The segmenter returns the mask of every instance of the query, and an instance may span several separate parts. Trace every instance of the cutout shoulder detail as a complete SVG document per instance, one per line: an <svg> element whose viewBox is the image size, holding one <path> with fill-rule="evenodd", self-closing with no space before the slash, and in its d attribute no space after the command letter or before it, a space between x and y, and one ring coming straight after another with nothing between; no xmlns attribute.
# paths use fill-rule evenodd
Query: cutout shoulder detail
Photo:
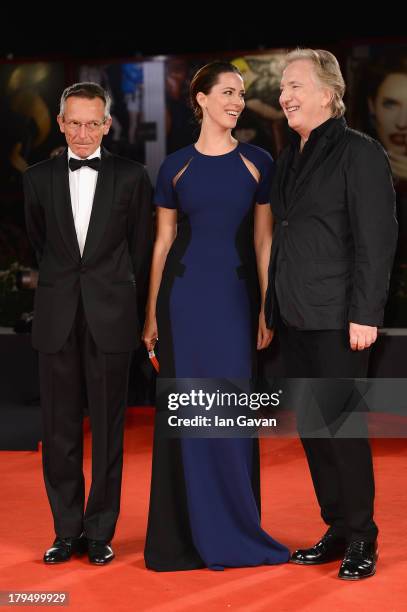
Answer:
<svg viewBox="0 0 407 612"><path fill-rule="evenodd" d="M260 181L261 176L260 172L253 162L252 162L245 157L242 153L239 153L240 156L243 162L254 179L258 184Z"/></svg>
<svg viewBox="0 0 407 612"><path fill-rule="evenodd" d="M173 177L172 182L173 187L174 189L178 181L187 169L189 166L193 158L191 157L176 175Z"/></svg>

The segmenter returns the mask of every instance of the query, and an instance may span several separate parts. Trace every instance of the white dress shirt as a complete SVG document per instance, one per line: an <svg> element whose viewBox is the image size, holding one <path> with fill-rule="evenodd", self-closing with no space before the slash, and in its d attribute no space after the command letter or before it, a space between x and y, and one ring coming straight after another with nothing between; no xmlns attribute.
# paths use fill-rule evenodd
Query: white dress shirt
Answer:
<svg viewBox="0 0 407 612"><path fill-rule="evenodd" d="M85 244L92 208L98 174L98 171L86 166L74 171L69 170L69 182L72 210L77 238L81 255L82 257ZM68 148L68 162L71 157L77 159L81 159ZM100 157L100 146L89 158Z"/></svg>

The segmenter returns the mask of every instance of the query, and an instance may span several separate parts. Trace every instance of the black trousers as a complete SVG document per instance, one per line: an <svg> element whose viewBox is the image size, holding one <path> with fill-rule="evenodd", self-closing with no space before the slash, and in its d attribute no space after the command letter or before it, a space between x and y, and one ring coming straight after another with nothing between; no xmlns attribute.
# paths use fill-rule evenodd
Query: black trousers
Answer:
<svg viewBox="0 0 407 612"><path fill-rule="evenodd" d="M373 519L374 503L374 478L370 445L367 437L327 437L318 438L300 437L307 457L317 498L320 506L322 519L335 532L345 537L350 541L362 539L368 541L375 541L378 531ZM300 331L280 324L278 330L286 377L293 378L365 378L367 375L370 350L352 351L349 345L348 330L308 331ZM328 395L325 387L325 398L328 398L323 417L329 426L340 418L338 407L338 393ZM364 416L360 413L359 425L363 431ZM336 382L332 380L332 390L343 388L335 386Z"/></svg>
<svg viewBox="0 0 407 612"><path fill-rule="evenodd" d="M46 488L54 520L55 533L61 537L75 537L84 532L89 539L110 541L113 537L119 512L122 474L124 422L126 402L130 353L105 354L101 352L95 344L86 321L82 304L80 299L73 327L63 349L54 354L39 353L40 386L43 427L43 469ZM85 512L85 491L83 469L83 413L87 404L92 432L92 480Z"/></svg>

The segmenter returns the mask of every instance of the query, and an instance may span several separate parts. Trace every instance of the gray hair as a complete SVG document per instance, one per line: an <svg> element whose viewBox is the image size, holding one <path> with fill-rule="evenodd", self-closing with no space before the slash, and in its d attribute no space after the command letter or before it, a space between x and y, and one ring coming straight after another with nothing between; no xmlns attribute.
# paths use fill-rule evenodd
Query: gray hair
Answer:
<svg viewBox="0 0 407 612"><path fill-rule="evenodd" d="M322 85L330 89L332 93L331 108L333 117L340 117L344 115L346 108L343 99L346 87L338 61L332 53L326 50L305 48L299 48L288 53L284 60L284 68L295 61L302 60L307 60L311 61L318 79Z"/></svg>
<svg viewBox="0 0 407 612"><path fill-rule="evenodd" d="M110 111L112 100L108 92L98 84L94 82L79 82L67 87L63 92L60 101L60 107L59 114L63 117L65 109L65 103L68 98L73 96L76 97L90 99L100 98L104 103L105 107L104 118L107 119L110 117Z"/></svg>

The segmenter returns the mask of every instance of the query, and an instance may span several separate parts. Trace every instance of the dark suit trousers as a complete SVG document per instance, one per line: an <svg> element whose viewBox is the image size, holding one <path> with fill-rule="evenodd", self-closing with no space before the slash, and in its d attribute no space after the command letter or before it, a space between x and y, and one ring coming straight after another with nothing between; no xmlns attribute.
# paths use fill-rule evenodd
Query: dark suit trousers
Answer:
<svg viewBox="0 0 407 612"><path fill-rule="evenodd" d="M124 423L130 353L103 354L95 344L86 321L81 299L73 327L63 349L54 354L39 353L41 402L43 422L43 468L46 488L53 515L56 534L62 537L74 537L84 532L87 538L110 541L113 537L119 512L122 472ZM83 470L83 415L86 404L89 412L92 434L92 481L85 512L85 492Z"/></svg>
<svg viewBox="0 0 407 612"><path fill-rule="evenodd" d="M374 491L374 478L370 445L367 437L305 437L301 438L308 462L323 520L337 533L343 535L350 541L361 539L372 541L376 539L378 531L373 519ZM365 378L367 374L370 350L354 351L350 349L347 330L302 331L280 324L278 329L286 376L292 378ZM325 387L326 406L322 407L324 422L330 424L340 421L340 394L343 388L338 381L326 382L331 385L333 393L329 393ZM365 429L364 415L360 413L351 416L358 419L361 430Z"/></svg>

